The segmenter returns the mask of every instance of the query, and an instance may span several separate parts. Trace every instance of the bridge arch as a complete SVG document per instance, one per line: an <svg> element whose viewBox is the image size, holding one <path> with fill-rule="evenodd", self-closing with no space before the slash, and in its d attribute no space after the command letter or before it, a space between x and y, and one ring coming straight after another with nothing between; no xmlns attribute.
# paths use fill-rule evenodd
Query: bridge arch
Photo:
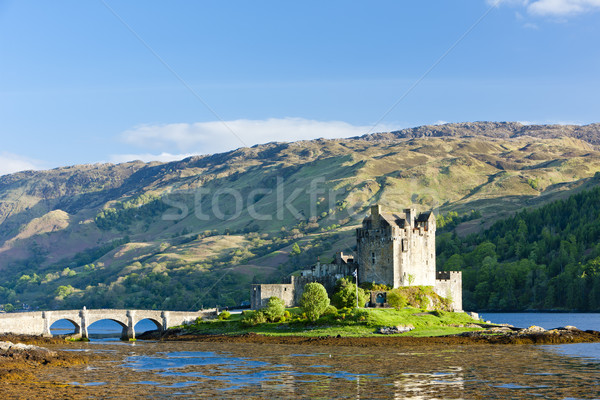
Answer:
<svg viewBox="0 0 600 400"><path fill-rule="evenodd" d="M87 325L88 327L97 322L105 320L109 320L117 323L123 327L127 327L128 325L128 321L126 316L122 318L118 316L91 316L86 319Z"/></svg>
<svg viewBox="0 0 600 400"><path fill-rule="evenodd" d="M98 329L102 327L101 323L104 321L109 321L114 323L121 328L120 339L129 339L128 334L129 328L128 324L124 323L118 318L96 318L92 321L87 321L87 338L90 338L90 330ZM113 333L102 333L99 337L113 337ZM110 329L113 328L109 326L109 330Z"/></svg>
<svg viewBox="0 0 600 400"><path fill-rule="evenodd" d="M142 318L137 318L134 322L134 327L137 332L137 328L138 324L144 321L151 321L154 325L156 329L157 330L162 331L164 328L162 322L157 320L156 318L148 317L140 317Z"/></svg>
<svg viewBox="0 0 600 400"><path fill-rule="evenodd" d="M80 321L78 321L72 318L67 317L63 318L58 317L53 320L48 321L50 333L52 330L54 326L55 331L57 329L56 324L62 321L68 321L73 327L73 333L71 334L77 335L81 333L81 328Z"/></svg>

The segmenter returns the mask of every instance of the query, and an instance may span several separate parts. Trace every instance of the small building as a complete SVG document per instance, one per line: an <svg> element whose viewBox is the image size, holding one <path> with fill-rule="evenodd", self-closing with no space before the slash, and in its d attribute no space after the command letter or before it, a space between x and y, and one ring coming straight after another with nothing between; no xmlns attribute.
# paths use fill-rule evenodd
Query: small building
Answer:
<svg viewBox="0 0 600 400"><path fill-rule="evenodd" d="M321 282L330 293L339 278L352 275L354 271L358 271L359 282L370 282L387 285L394 288L405 286L431 286L439 296L452 299L453 310L462 311L462 273L454 271L436 271L436 262L435 239L436 227L435 216L431 211L418 213L412 208L406 209L401 213L392 213L382 212L380 205L373 205L369 216L364 219L361 228L356 229L357 251L356 257L339 252L333 264L317 264L308 269L302 271L299 277L292 277L288 282L281 284L264 284L252 285L251 307L255 309L263 307L271 296L282 298L288 306L297 305L305 284L311 282ZM385 294L377 293L374 304L385 306Z"/></svg>

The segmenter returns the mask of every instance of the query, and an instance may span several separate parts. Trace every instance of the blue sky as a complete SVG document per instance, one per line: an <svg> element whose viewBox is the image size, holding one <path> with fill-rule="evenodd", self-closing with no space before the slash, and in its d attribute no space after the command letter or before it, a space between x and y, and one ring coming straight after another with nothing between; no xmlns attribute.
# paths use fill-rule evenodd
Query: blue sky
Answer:
<svg viewBox="0 0 600 400"><path fill-rule="evenodd" d="M599 122L600 64L600 0L506 0L494 5L492 0L448 1L302 2L256 1L209 2L107 1L0 1L0 175L24 169L49 168L73 164L140 159L172 160L191 154L206 154L269 141L351 136L427 124L484 120L583 124Z"/></svg>

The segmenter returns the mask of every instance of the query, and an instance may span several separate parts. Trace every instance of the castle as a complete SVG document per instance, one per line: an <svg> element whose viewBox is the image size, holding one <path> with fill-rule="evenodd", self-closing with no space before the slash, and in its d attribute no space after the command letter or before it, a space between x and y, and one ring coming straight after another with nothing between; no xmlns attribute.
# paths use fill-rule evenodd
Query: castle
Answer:
<svg viewBox="0 0 600 400"><path fill-rule="evenodd" d="M435 242L436 225L434 213L430 212L417 213L415 209L405 209L403 213L383 213L379 205L371 206L371 214L364 219L361 228L356 229L357 251L356 258L340 253L336 254L336 260L331 264L318 264L301 272L300 276L291 276L289 283L279 284L254 284L251 289L251 307L255 309L263 307L272 295L283 299L287 306L293 306L298 304L305 284L311 282L320 282L331 293L338 279L343 277L350 276L358 269L358 282L370 282L384 284L394 288L405 286L431 286L439 296L452 299L452 306L455 311L462 311L462 273L454 271L436 271Z"/></svg>

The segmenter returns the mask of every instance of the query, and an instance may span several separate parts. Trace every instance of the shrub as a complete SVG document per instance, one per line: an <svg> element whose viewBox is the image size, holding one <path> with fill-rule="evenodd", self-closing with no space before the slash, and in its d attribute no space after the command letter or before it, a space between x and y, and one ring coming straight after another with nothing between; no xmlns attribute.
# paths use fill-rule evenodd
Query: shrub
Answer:
<svg viewBox="0 0 600 400"><path fill-rule="evenodd" d="M326 290L321 283L313 282L305 285L300 304L306 315L311 321L315 321L323 314L330 303Z"/></svg>
<svg viewBox="0 0 600 400"><path fill-rule="evenodd" d="M361 322L366 321L369 315L369 312L366 310L362 309L355 309L352 315L354 320L358 322Z"/></svg>
<svg viewBox="0 0 600 400"><path fill-rule="evenodd" d="M267 322L267 318L262 310L258 310L247 314L243 317L242 322L245 325L252 326L263 323Z"/></svg>
<svg viewBox="0 0 600 400"><path fill-rule="evenodd" d="M219 320L227 320L231 317L231 313L229 311L225 310L226 311L221 312L218 317Z"/></svg>
<svg viewBox="0 0 600 400"><path fill-rule="evenodd" d="M336 291L332 298L332 302L335 306L339 308L348 307L356 307L356 285L348 280L347 278L342 278L337 281L336 287ZM358 292L358 302L359 306L364 306L368 299L367 295L363 289L359 287Z"/></svg>
<svg viewBox="0 0 600 400"><path fill-rule="evenodd" d="M325 310L323 314L324 315L337 315L338 311L336 307L333 305L329 305Z"/></svg>
<svg viewBox="0 0 600 400"><path fill-rule="evenodd" d="M270 297L266 307L262 310L268 321L273 322L279 321L284 317L285 311L285 304L283 300L277 297L273 296L274 297Z"/></svg>
<svg viewBox="0 0 600 400"><path fill-rule="evenodd" d="M389 306L398 309L404 308L408 304L408 300L398 289L394 289L387 292L387 302Z"/></svg>

